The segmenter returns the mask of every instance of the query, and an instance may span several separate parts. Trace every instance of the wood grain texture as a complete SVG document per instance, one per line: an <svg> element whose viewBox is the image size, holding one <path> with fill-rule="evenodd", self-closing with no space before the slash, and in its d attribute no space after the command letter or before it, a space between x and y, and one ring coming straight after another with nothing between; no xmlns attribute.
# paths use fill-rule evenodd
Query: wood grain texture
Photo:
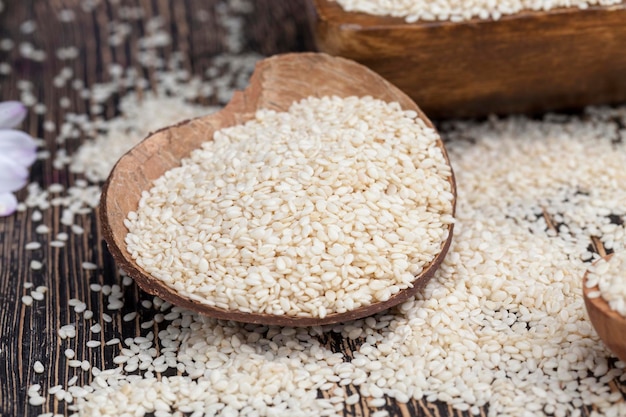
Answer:
<svg viewBox="0 0 626 417"><path fill-rule="evenodd" d="M626 318L621 315L610 307L607 301L603 297L590 298L588 294L600 290L597 286L589 288L585 285L587 278L586 273L583 282L583 293L585 305L590 319L595 329L602 340L612 352L616 354L622 361L626 361L626 330ZM609 260L612 255L610 254L603 258Z"/></svg>
<svg viewBox="0 0 626 417"><path fill-rule="evenodd" d="M372 16L361 13L347 13L333 0L308 0L314 23L314 33L317 47L320 51L353 59L371 68L411 96L431 118L470 117L510 113L536 113L551 110L572 110L591 104L620 102L626 100L626 55L622 52L626 41L626 4L604 7L592 7L587 10L571 9L558 9L548 12L526 12L504 17L497 21L476 19L462 23L436 22L406 24L402 18Z"/></svg>
<svg viewBox="0 0 626 417"><path fill-rule="evenodd" d="M423 288L442 262L449 248L453 234L452 224L446 240L442 242L440 251L415 279L413 286L398 292L386 301L365 306L342 313L330 314L323 318L251 313L223 309L196 301L179 293L160 279L154 278L138 265L126 248L125 240L128 230L124 224L129 212L137 209L142 193L149 190L155 180L171 169L181 165L181 160L187 157L204 142L211 139L216 131L231 126L242 124L254 118L257 109L267 109L286 112L292 104L310 96L322 97L332 95L343 97L368 95L389 102L397 102L406 110L414 110L427 125L434 128L432 124L410 98L371 70L352 61L318 53L292 53L279 55L259 61L247 87L243 92L237 92L228 105L218 113L184 122L172 127L160 130L144 140L120 159L104 186L100 210L104 237L117 263L146 291L174 304L220 319L261 324L291 326L311 326L350 321L383 311L405 301ZM449 162L443 142L439 139L438 144L449 166ZM449 180L452 193L457 195L453 174Z"/></svg>

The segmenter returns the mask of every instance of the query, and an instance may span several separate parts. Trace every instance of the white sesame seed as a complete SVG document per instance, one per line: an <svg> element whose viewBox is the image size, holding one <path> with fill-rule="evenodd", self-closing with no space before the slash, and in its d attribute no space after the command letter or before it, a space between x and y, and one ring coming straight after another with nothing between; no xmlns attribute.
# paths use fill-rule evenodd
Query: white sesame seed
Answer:
<svg viewBox="0 0 626 417"><path fill-rule="evenodd" d="M56 129L56 125L53 121L49 120L45 120L47 121L44 121L43 127L46 132L54 132Z"/></svg>
<svg viewBox="0 0 626 417"><path fill-rule="evenodd" d="M108 346L115 345L120 343L120 339L116 338L115 338L108 340L105 344Z"/></svg>
<svg viewBox="0 0 626 417"><path fill-rule="evenodd" d="M43 365L40 361L36 361L33 366L33 368L34 372L39 374L44 372L45 370L44 366Z"/></svg>
<svg viewBox="0 0 626 417"><path fill-rule="evenodd" d="M45 224L41 224L37 226L35 230L37 234L46 234L50 232L50 228L46 225Z"/></svg>
<svg viewBox="0 0 626 417"><path fill-rule="evenodd" d="M82 266L83 269L88 270L93 270L97 269L97 265L93 263L89 262L82 262L81 266Z"/></svg>
<svg viewBox="0 0 626 417"><path fill-rule="evenodd" d="M107 304L107 308L110 310L118 310L122 308L124 306L122 301L118 299L114 299Z"/></svg>
<svg viewBox="0 0 626 417"><path fill-rule="evenodd" d="M30 295L34 301L35 300L40 301L44 299L44 294L40 292L34 291L32 291Z"/></svg>
<svg viewBox="0 0 626 417"><path fill-rule="evenodd" d="M125 314L123 317L123 321L128 322L134 320L137 316L137 312L132 312Z"/></svg>
<svg viewBox="0 0 626 417"><path fill-rule="evenodd" d="M41 243L39 242L30 242L25 245L25 249L28 250L36 250L41 248Z"/></svg>
<svg viewBox="0 0 626 417"><path fill-rule="evenodd" d="M55 394L62 389L62 385L56 385L54 386L49 388L48 392L50 395L54 395Z"/></svg>
<svg viewBox="0 0 626 417"><path fill-rule="evenodd" d="M39 396L33 396L29 398L29 404L33 406L38 406L44 404L46 400L43 397Z"/></svg>
<svg viewBox="0 0 626 417"><path fill-rule="evenodd" d="M68 305L72 307L74 307L82 303L82 301L76 298L72 298L68 300Z"/></svg>

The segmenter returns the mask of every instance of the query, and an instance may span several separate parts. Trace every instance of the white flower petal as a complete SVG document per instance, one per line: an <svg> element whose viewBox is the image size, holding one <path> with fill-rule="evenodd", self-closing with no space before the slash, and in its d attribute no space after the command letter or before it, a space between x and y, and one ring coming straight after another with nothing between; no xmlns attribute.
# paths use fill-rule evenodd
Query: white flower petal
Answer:
<svg viewBox="0 0 626 417"><path fill-rule="evenodd" d="M24 166L30 166L35 161L37 144L31 136L21 131L10 129L6 129L4 130L0 130L0 155L12 160Z"/></svg>
<svg viewBox="0 0 626 417"><path fill-rule="evenodd" d="M13 194L9 192L10 193L0 193L0 216L7 216L13 214L17 208L18 202L16 198Z"/></svg>
<svg viewBox="0 0 626 417"><path fill-rule="evenodd" d="M4 193L18 190L24 186L27 182L29 173L27 168L21 164L20 164L15 161L8 158L4 155L0 154L0 193Z"/></svg>
<svg viewBox="0 0 626 417"><path fill-rule="evenodd" d="M3 102L0 102L0 128L11 128L15 127L21 123L24 119L26 115L27 111L26 107L22 103L18 101L7 101Z"/></svg>

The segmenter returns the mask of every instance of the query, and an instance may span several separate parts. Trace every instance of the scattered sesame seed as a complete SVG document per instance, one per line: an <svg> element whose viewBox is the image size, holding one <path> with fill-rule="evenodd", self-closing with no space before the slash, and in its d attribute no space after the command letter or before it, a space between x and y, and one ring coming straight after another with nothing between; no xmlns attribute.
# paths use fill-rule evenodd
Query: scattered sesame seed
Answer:
<svg viewBox="0 0 626 417"><path fill-rule="evenodd" d="M34 210L31 215L31 220L35 222L41 221L43 217L43 214L38 210ZM36 232L39 233L41 232Z"/></svg>
<svg viewBox="0 0 626 417"><path fill-rule="evenodd" d="M5 39L0 40L0 49L4 51L9 51L13 49L14 47L14 42L13 40L8 38L3 38Z"/></svg>
<svg viewBox="0 0 626 417"><path fill-rule="evenodd" d="M37 26L35 21L33 20L28 20L21 23L19 29L21 33L26 34L31 34L36 31Z"/></svg>
<svg viewBox="0 0 626 417"><path fill-rule="evenodd" d="M82 362L82 361L74 359L72 360L70 360L67 362L69 366L73 368L77 368L81 366Z"/></svg>
<svg viewBox="0 0 626 417"><path fill-rule="evenodd" d="M34 372L39 374L43 373L45 369L43 364L39 361L36 361L33 366L33 368Z"/></svg>
<svg viewBox="0 0 626 417"><path fill-rule="evenodd" d="M97 265L93 263L89 262L82 262L81 266L82 266L83 269L88 270L93 270L97 269Z"/></svg>
<svg viewBox="0 0 626 417"><path fill-rule="evenodd" d="M41 224L37 226L35 230L37 234L46 234L50 232L50 228L46 225L45 224Z"/></svg>
<svg viewBox="0 0 626 417"><path fill-rule="evenodd" d="M105 343L108 346L115 345L120 343L120 339L118 338L113 338L109 340Z"/></svg>
<svg viewBox="0 0 626 417"><path fill-rule="evenodd" d="M123 316L123 321L128 322L134 320L137 316L137 312L130 312L132 313L128 313Z"/></svg>
<svg viewBox="0 0 626 417"><path fill-rule="evenodd" d="M33 396L29 398L29 404L33 406L38 406L44 404L45 400L46 399L40 396Z"/></svg>
<svg viewBox="0 0 626 417"><path fill-rule="evenodd" d="M50 395L54 395L55 394L62 389L62 385L56 385L54 386L49 388L48 392Z"/></svg>
<svg viewBox="0 0 626 417"><path fill-rule="evenodd" d="M123 307L123 303L121 300L117 299L110 301L109 302L107 305L107 309L112 310L118 310L122 308Z"/></svg>
<svg viewBox="0 0 626 417"><path fill-rule="evenodd" d="M35 300L40 301L44 299L44 294L40 292L34 291L29 295L33 298L31 299Z"/></svg>
<svg viewBox="0 0 626 417"><path fill-rule="evenodd" d="M79 299L75 298L72 298L68 300L68 305L72 307L74 307L82 303L83 302Z"/></svg>
<svg viewBox="0 0 626 417"><path fill-rule="evenodd" d="M146 329L151 328L154 324L154 320L148 320L150 321L142 322L140 326L142 329Z"/></svg>
<svg viewBox="0 0 626 417"><path fill-rule="evenodd" d="M53 121L49 120L45 120L43 125L44 131L49 132L54 132L56 129L56 125Z"/></svg>
<svg viewBox="0 0 626 417"><path fill-rule="evenodd" d="M59 21L62 22L66 23L71 22L75 20L75 14L74 10L70 9L63 9L59 11L58 16L57 16Z"/></svg>
<svg viewBox="0 0 626 417"><path fill-rule="evenodd" d="M95 340L91 340L86 343L86 345L87 347L92 348L99 347L101 345L100 341Z"/></svg>

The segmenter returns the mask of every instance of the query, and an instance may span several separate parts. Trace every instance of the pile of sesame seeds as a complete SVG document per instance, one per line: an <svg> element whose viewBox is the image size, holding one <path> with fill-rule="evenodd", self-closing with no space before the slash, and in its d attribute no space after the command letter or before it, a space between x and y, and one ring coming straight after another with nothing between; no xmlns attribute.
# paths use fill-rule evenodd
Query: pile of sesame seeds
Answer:
<svg viewBox="0 0 626 417"><path fill-rule="evenodd" d="M71 157L70 170L76 173L84 173L85 177L93 182L105 181L113 167L120 157L143 139L151 132L178 122L211 113L215 109L190 103L182 96L169 97L166 88L161 88L157 93L149 92L143 93L140 100L135 92L125 95L120 102L120 109L121 115L106 122L106 133L99 136L82 144L76 153ZM137 120L146 121L139 126ZM189 83L181 83L185 87L189 87ZM107 149L106 153L102 153L103 148ZM145 115L152 115L148 119Z"/></svg>
<svg viewBox="0 0 626 417"><path fill-rule="evenodd" d="M450 156L458 178L457 235L442 266L421 295L391 311L341 325L303 329L247 325L208 319L154 298L149 306L162 331L153 332L149 321L141 335L121 341L122 347L109 369L92 371L93 381L75 392L73 408L79 415L113 415L130 410L164 416L185 412L198 415L241 415L290 414L297 403L302 415L339 415L346 408L361 402L374 409L375 416L386 416L387 396L401 403L414 399L445 402L474 414L488 404L490 416L579 415L581 405L594 405L602 415L619 416L626 410L621 392L611 390L611 380L625 381L624 364L612 357L597 337L586 316L581 294L581 278L588 264L599 256L588 248L593 236L601 236L605 249L618 251L624 248L624 209L619 204L626 196L620 188L626 159L621 122L626 119L626 109L591 109L583 118L551 116L542 121L514 118L477 123L457 122L444 127ZM356 345L349 357L334 352L320 343L320 337L329 332L339 334ZM561 158L565 148L568 158Z"/></svg>
<svg viewBox="0 0 626 417"><path fill-rule="evenodd" d="M590 288L598 287L598 291L592 291L587 295L591 298L601 297L608 302L611 309L626 317L626 251L618 251L607 260L603 258L599 260L591 266L589 268L586 285Z"/></svg>
<svg viewBox="0 0 626 417"><path fill-rule="evenodd" d="M345 10L349 12L359 12L374 15L401 17L405 19L407 23L413 23L419 21L445 21L460 22L475 19L486 20L490 19L497 20L503 16L512 15L525 11L547 11L559 8L571 8L586 9L592 6L607 6L622 3L622 0L524 0L517 1L513 0L445 0L441 1L419 0L334 0Z"/></svg>
<svg viewBox="0 0 626 417"><path fill-rule="evenodd" d="M399 291L411 287L415 279L440 252L449 235L453 209L451 170L441 149L438 134L412 111L405 111L396 103L388 103L368 97L336 97L310 97L295 103L285 112L259 110L251 121L218 131L178 167L165 172L141 198L138 209L130 213L125 223L129 231L126 237L127 250L142 268L184 296L221 309L297 317L324 317L328 314L342 313L387 300Z"/></svg>
<svg viewBox="0 0 626 417"><path fill-rule="evenodd" d="M624 249L624 168L626 160L626 108L596 108L579 117L547 115L543 121L514 117L477 123L455 122L441 127L457 178L459 195L453 246L437 275L420 296L386 313L342 325L301 329L236 324L204 318L144 294L138 306L127 294L135 285L123 273L110 278L116 284L105 284L94 279L95 272L103 274L99 259L77 260L92 293L104 301L90 309L88 299L75 297L68 307L75 316L56 329L62 354L56 369L44 356L33 363L32 385L27 388L28 402L46 417L61 416L68 405L76 416L121 415L131 411L139 415L264 415L341 415L360 405L371 408L373 417L389 416L385 405L417 399L450 403L457 409L494 416L579 416L581 404L595 406L590 416L621 416L626 412L623 396L615 387L624 385L626 364L615 359L599 341L585 315L581 295L581 278L588 264L598 258L589 241L600 237L604 248L617 252ZM80 179L68 186L31 184L21 207L37 224L37 242L29 242L35 267L46 266L46 258L39 258L46 243L82 238L96 207L99 185ZM70 142L101 121L77 115L56 133L65 138L54 152L42 149L41 158L54 157L60 172L75 158ZM25 283L22 289L29 309L49 297L54 284ZM328 341L329 335L340 335L353 349L344 353L336 353ZM25 99L32 100L31 109L45 112L26 82L19 83ZM99 368L85 358L92 349L100 352L105 361ZM47 376L65 370L66 379L49 387ZM42 215L57 212L59 224L41 224ZM132 336L116 335L111 326L119 321ZM58 17L71 22L75 12L66 9ZM130 17L141 15L141 9L128 8L123 15ZM14 44L3 38L0 48L9 50ZM92 10L95 1L82 1L83 9ZM95 91L93 86L82 86L78 91ZM107 150L106 141L101 141L103 155ZM12 68L0 64L4 72ZM59 104L73 106L69 100Z"/></svg>

